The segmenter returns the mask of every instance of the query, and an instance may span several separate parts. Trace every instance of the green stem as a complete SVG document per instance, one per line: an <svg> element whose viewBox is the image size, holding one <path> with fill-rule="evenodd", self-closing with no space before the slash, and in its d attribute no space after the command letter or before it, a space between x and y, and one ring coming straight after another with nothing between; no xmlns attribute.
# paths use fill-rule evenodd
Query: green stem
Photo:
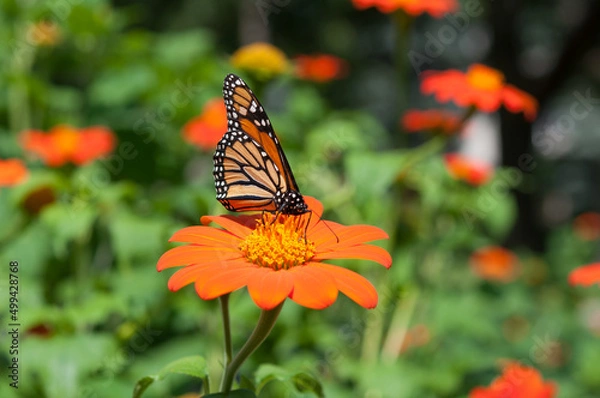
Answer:
<svg viewBox="0 0 600 398"><path fill-rule="evenodd" d="M224 337L224 347L225 363L227 367L231 362L233 357L232 352L231 329L229 311L229 294L226 294L220 297L221 310L223 319Z"/></svg>
<svg viewBox="0 0 600 398"><path fill-rule="evenodd" d="M33 65L35 58L36 47L26 41L26 28L24 24L17 24L14 29L14 37L17 44L10 56L12 58L10 64L11 73L13 76L7 88L8 107L8 122L10 130L14 132L18 132L30 128L31 119L29 102L27 84L27 80Z"/></svg>
<svg viewBox="0 0 600 398"><path fill-rule="evenodd" d="M391 307L397 300L397 294L381 294L381 299L376 308L368 314L365 328L363 334L363 342L361 348L361 363L376 363L380 357L378 357L383 337L384 331L385 319ZM386 291L391 291L391 286L393 283L388 282Z"/></svg>
<svg viewBox="0 0 600 398"><path fill-rule="evenodd" d="M222 381L220 390L226 394L231 390L234 377L242 364L260 345L270 333L274 325L283 306L284 302L283 302L271 310L263 310L259 318L257 325L245 344L238 353L228 365L226 368Z"/></svg>
<svg viewBox="0 0 600 398"><path fill-rule="evenodd" d="M386 363L394 363L400 354L402 346L404 342L410 321L413 315L416 305L419 292L420 291L416 290L414 292L410 292L396 309L393 313L387 337L383 345L382 358ZM398 336L394 335L397 331L401 331L402 335Z"/></svg>
<svg viewBox="0 0 600 398"><path fill-rule="evenodd" d="M467 121L475 114L476 110L477 110L475 106L470 106L463 115L459 123L459 125L458 130L462 129Z"/></svg>

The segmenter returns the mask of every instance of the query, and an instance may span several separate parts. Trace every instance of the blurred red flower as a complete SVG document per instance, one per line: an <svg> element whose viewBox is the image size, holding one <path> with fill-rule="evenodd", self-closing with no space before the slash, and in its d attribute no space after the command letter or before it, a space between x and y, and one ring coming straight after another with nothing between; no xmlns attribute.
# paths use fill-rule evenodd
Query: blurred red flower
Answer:
<svg viewBox="0 0 600 398"><path fill-rule="evenodd" d="M592 241L596 240L600 238L600 214L595 212L586 212L581 214L574 220L573 224L574 232L583 240L588 241Z"/></svg>
<svg viewBox="0 0 600 398"><path fill-rule="evenodd" d="M13 158L9 159L0 159L0 187L5 187L17 185L25 180L29 174L27 169L23 162L20 159Z"/></svg>
<svg viewBox="0 0 600 398"><path fill-rule="evenodd" d="M223 99L219 97L209 100L204 106L201 114L187 122L183 128L183 136L186 141L206 151L213 151L220 140L227 130L227 114Z"/></svg>
<svg viewBox="0 0 600 398"><path fill-rule="evenodd" d="M502 375L495 379L489 387L476 387L469 393L469 398L553 398L557 392L557 387L555 383L551 382L545 382L538 370L523 365L515 361L510 361L504 367Z"/></svg>
<svg viewBox="0 0 600 398"><path fill-rule="evenodd" d="M538 104L536 99L529 94L515 87L504 82L504 76L500 71L481 64L473 64L466 73L457 70L437 71L427 71L423 73L423 79L421 83L421 91L425 94L431 94L435 95L436 100L442 103L452 101L458 105L464 107L473 106L483 112L493 112L498 110L501 105L505 106L508 111L515 113L522 112L529 121L534 120L537 114Z"/></svg>
<svg viewBox="0 0 600 398"><path fill-rule="evenodd" d="M390 13L400 9L404 10L408 14L412 16L417 16L423 13L428 13L436 18L441 18L444 14L457 11L458 9L458 4L456 0L352 0L354 7L360 10L372 7L376 8L383 13Z"/></svg>
<svg viewBox="0 0 600 398"><path fill-rule="evenodd" d="M493 174L493 168L489 165L476 160L467 158L456 153L445 154L444 158L447 170L453 178L462 180L472 185L477 186L481 185L489 181Z"/></svg>
<svg viewBox="0 0 600 398"><path fill-rule="evenodd" d="M460 126L460 119L458 116L451 112L439 110L419 110L413 109L404 113L401 120L402 128L408 132L414 132L426 130L447 134L451 134L457 132Z"/></svg>
<svg viewBox="0 0 600 398"><path fill-rule="evenodd" d="M377 291L367 279L348 269L321 262L327 259L353 258L375 261L389 268L392 260L388 252L381 248L366 243L374 240L387 239L388 235L381 229L367 225L345 226L321 219L322 205L315 198L305 197L307 203L314 214L298 216L274 215L265 211L261 214L234 216L204 216L201 220L203 226L193 226L178 230L170 240L188 244L168 250L158 261L157 270L184 266L171 276L168 285L170 290L175 291L193 282L200 298L210 300L246 286L251 297L258 307L267 310L274 308L289 297L298 304L307 308L320 309L330 306L336 300L339 290L364 308L374 308L378 300ZM224 229L207 226L213 222Z"/></svg>
<svg viewBox="0 0 600 398"><path fill-rule="evenodd" d="M470 266L474 273L483 279L501 282L510 282L515 278L519 270L519 262L517 256L513 254L510 250L497 246L488 246L479 249L472 254L470 258Z"/></svg>
<svg viewBox="0 0 600 398"><path fill-rule="evenodd" d="M101 126L95 126L79 129L66 125L59 125L52 128L48 133L38 130L30 130L24 131L21 135L21 141L22 145L25 150L41 159L47 165L53 167L59 167L68 162L78 165L83 165L108 154L114 149L116 141L114 134L108 128Z"/></svg>
<svg viewBox="0 0 600 398"><path fill-rule="evenodd" d="M346 73L347 65L343 59L332 55L324 54L318 54L316 55L301 55L295 58L295 72L298 77L302 79L323 83L342 77Z"/></svg>
<svg viewBox="0 0 600 398"><path fill-rule="evenodd" d="M595 283L600 284L600 262L598 263L594 263L587 265L578 267L571 271L568 278L569 284L574 285L590 286Z"/></svg>

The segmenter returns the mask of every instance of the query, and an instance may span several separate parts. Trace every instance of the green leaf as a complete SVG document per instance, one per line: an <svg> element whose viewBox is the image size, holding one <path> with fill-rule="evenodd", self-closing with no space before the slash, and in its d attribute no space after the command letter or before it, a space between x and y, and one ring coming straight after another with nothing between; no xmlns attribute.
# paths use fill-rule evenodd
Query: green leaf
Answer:
<svg viewBox="0 0 600 398"><path fill-rule="evenodd" d="M365 200L374 197L382 197L390 187L398 175L405 161L405 156L399 152L375 153L365 153L357 152L349 155L346 159L345 166L349 180L358 188L356 192L357 200Z"/></svg>
<svg viewBox="0 0 600 398"><path fill-rule="evenodd" d="M144 377L138 380L134 389L132 397L137 398L141 397L144 392L150 385L156 381L160 381L170 374L183 374L203 379L207 377L208 371L205 359L200 356L191 356L189 357L181 358L165 366L158 374Z"/></svg>
<svg viewBox="0 0 600 398"><path fill-rule="evenodd" d="M56 203L44 209L41 214L41 220L52 229L53 233L52 237L54 250L58 257L62 257L67 254L68 244L77 240L83 241L89 237L91 233L92 226L97 216L98 212L96 208L90 206L86 207L75 206L74 204Z"/></svg>
<svg viewBox="0 0 600 398"><path fill-rule="evenodd" d="M256 398L256 396L252 391L244 389L243 389L231 391L230 392L226 394L221 392L212 394L204 395L203 398Z"/></svg>
<svg viewBox="0 0 600 398"><path fill-rule="evenodd" d="M166 64L175 69L197 62L211 50L213 45L213 38L207 31L195 30L193 31L188 31L165 34L159 36L153 50L158 61Z"/></svg>
<svg viewBox="0 0 600 398"><path fill-rule="evenodd" d="M130 264L135 259L157 259L164 244L167 225L166 220L146 218L132 214L124 210L112 213L109 225L112 243L119 261L126 264Z"/></svg>
<svg viewBox="0 0 600 398"><path fill-rule="evenodd" d="M259 392L268 384L273 381L278 381L283 383L287 386L299 392L311 392L320 397L324 397L323 389L321 383L312 376L303 372L293 373L283 368L269 364L265 364L260 366L255 375L257 387L256 391Z"/></svg>
<svg viewBox="0 0 600 398"><path fill-rule="evenodd" d="M319 381L312 376L306 373L297 373L291 379L294 385L299 392L312 392L320 398L324 397L323 387Z"/></svg>
<svg viewBox="0 0 600 398"><path fill-rule="evenodd" d="M124 105L137 99L148 92L149 88L154 87L157 79L153 70L147 65L140 64L136 65L132 65L122 69L108 71L101 75L94 83L91 88L90 98L96 105L115 106Z"/></svg>

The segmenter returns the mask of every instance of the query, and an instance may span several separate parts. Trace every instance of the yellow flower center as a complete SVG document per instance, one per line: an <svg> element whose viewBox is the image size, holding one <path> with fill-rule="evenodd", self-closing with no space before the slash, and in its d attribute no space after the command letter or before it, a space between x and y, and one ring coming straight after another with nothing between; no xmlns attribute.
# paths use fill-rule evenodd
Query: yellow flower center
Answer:
<svg viewBox="0 0 600 398"><path fill-rule="evenodd" d="M62 126L62 125L54 128L52 132L53 134L54 141L61 153L70 155L76 152L77 147L79 143L80 136L78 132L74 129L68 126Z"/></svg>
<svg viewBox="0 0 600 398"><path fill-rule="evenodd" d="M247 260L260 266L269 267L276 270L287 269L304 264L315 255L315 243L307 240L305 234L305 217L299 216L289 216L281 215L277 217L270 213L265 213L262 218L257 221L256 227L240 245L240 249L244 254Z"/></svg>
<svg viewBox="0 0 600 398"><path fill-rule="evenodd" d="M472 65L467 72L467 78L469 83L474 87L485 90L499 90L503 86L504 76L500 71L481 64Z"/></svg>

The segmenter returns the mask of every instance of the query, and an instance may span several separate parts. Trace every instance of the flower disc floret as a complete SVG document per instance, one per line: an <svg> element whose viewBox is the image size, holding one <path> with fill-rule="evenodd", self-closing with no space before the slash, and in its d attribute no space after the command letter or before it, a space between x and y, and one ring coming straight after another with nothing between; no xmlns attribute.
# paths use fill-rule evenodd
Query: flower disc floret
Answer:
<svg viewBox="0 0 600 398"><path fill-rule="evenodd" d="M311 260L315 253L315 246L314 242L308 240L301 234L302 230L298 225L301 221L301 217L289 216L282 216L276 217L269 213L265 213L262 219L258 220L256 227L240 244L240 249L244 254L247 260L254 264L264 267L268 267L276 270L287 269L304 264Z"/></svg>

